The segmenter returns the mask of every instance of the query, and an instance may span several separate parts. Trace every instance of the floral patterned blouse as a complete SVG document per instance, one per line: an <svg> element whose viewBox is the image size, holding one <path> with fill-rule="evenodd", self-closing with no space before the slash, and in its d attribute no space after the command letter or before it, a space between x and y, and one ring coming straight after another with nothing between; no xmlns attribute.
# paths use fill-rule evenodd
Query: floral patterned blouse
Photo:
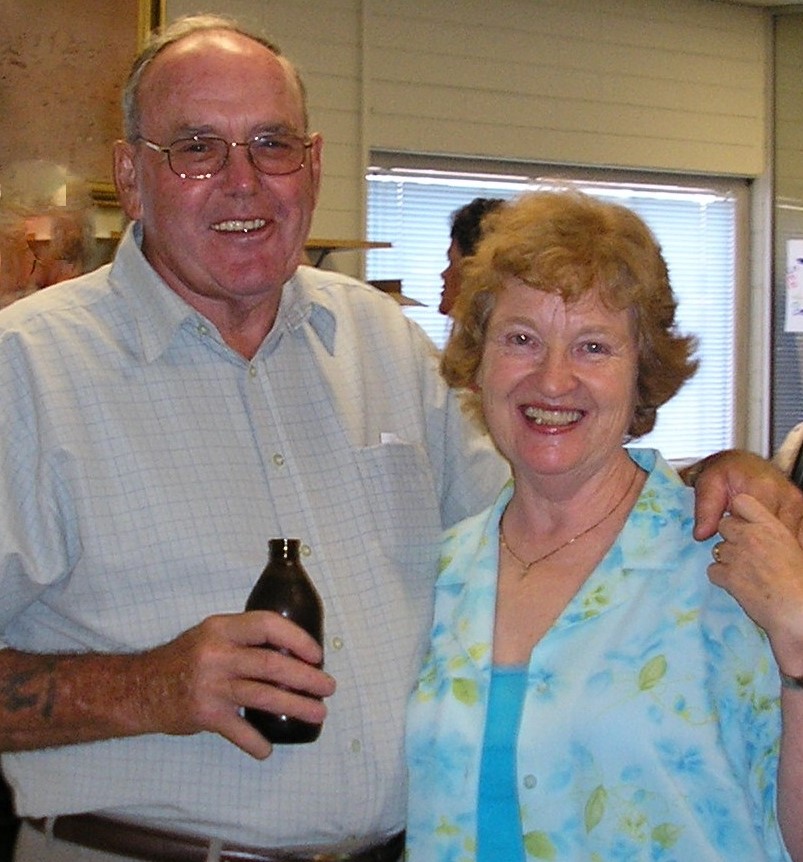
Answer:
<svg viewBox="0 0 803 862"><path fill-rule="evenodd" d="M776 780L780 733L779 676L766 637L725 591L711 584L706 575L713 540L700 544L692 539L693 495L656 451L630 449L630 454L650 475L617 541L532 652L517 748L518 804L527 859L561 862L684 862L788 860L776 818ZM430 649L409 704L407 746L410 779L407 862L470 862L475 859L478 783L490 671L500 517L513 492L510 482L490 509L445 533Z"/></svg>

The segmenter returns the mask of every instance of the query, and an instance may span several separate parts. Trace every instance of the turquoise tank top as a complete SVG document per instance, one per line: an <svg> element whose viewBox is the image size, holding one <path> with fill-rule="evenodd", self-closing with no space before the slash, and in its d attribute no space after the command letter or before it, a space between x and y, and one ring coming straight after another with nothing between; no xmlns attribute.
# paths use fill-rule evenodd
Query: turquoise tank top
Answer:
<svg viewBox="0 0 803 862"><path fill-rule="evenodd" d="M492 672L486 725L481 762L477 819L477 862L507 862L526 861L518 803L516 755L517 740L528 675L527 666L517 666L494 666Z"/></svg>

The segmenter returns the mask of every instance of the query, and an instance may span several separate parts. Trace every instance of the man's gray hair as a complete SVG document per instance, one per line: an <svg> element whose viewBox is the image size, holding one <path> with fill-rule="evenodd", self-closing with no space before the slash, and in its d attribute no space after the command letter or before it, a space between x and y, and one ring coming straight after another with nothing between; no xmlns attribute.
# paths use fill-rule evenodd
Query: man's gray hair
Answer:
<svg viewBox="0 0 803 862"><path fill-rule="evenodd" d="M181 17L165 27L153 33L133 64L123 91L122 100L124 135L126 140L132 143L140 136L139 89L144 72L156 56L169 46L195 33L212 30L221 30L239 34L261 45L278 57L282 57L294 76L301 95L305 134L308 126L308 116L306 100L306 90L296 67L284 57L279 46L266 38L248 30L228 16L207 14Z"/></svg>

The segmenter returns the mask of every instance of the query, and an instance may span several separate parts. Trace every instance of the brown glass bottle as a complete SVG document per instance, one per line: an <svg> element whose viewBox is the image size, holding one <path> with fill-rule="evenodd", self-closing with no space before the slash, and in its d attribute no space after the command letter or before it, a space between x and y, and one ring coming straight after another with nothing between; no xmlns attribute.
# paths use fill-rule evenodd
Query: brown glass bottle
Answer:
<svg viewBox="0 0 803 862"><path fill-rule="evenodd" d="M278 613L299 625L323 645L323 605L316 589L299 559L300 539L277 538L269 540L269 560L246 601L245 610L270 610ZM313 742L319 737L321 724L311 724L286 715L271 713L247 707L244 712L245 718L270 741L275 744L297 744Z"/></svg>

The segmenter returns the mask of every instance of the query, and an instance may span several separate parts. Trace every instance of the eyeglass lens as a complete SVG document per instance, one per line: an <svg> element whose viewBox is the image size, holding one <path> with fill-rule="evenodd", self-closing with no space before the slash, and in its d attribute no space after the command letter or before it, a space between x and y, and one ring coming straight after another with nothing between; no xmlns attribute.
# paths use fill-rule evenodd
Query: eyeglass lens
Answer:
<svg viewBox="0 0 803 862"><path fill-rule="evenodd" d="M211 176L220 171L228 159L230 147L246 145L246 143L230 143L221 138L198 136L175 141L167 148L171 169L182 177L203 178ZM302 138L289 135L272 135L258 137L246 142L253 165L261 172L270 175L280 175L295 172L303 166L307 145Z"/></svg>

